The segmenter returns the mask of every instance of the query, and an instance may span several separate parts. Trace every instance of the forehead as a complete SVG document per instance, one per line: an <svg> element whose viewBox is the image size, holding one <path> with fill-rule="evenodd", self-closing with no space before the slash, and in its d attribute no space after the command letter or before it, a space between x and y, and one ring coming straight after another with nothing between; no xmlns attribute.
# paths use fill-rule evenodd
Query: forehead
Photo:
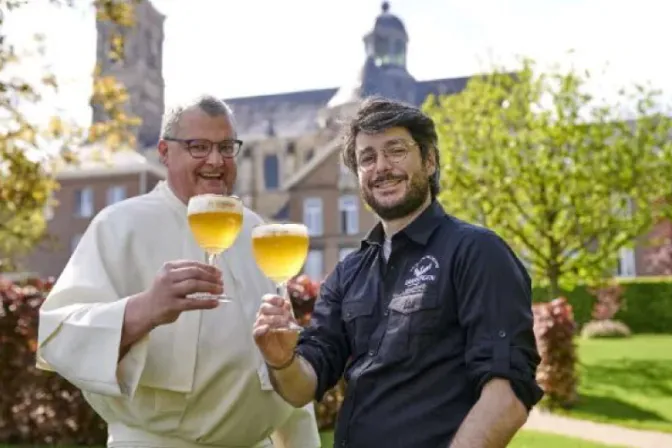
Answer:
<svg viewBox="0 0 672 448"><path fill-rule="evenodd" d="M355 139L355 148L356 152L361 152L371 150L381 149L395 144L412 142L413 140L409 131L403 127L394 127L375 133L371 133L359 132Z"/></svg>
<svg viewBox="0 0 672 448"><path fill-rule="evenodd" d="M221 140L235 137L235 131L230 118L226 115L211 116L198 108L194 108L184 112L180 118L178 125L178 132L181 138L186 138L190 139L197 138L201 138L213 140Z"/></svg>

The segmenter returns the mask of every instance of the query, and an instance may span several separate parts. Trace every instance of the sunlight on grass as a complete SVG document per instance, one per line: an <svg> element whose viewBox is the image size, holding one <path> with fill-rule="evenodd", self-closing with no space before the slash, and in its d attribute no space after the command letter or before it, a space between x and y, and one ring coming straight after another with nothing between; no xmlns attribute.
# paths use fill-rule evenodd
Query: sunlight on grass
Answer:
<svg viewBox="0 0 672 448"><path fill-rule="evenodd" d="M574 409L560 412L569 416L631 427L672 433L672 335L637 335L627 339L595 339L578 341L579 355L580 401Z"/></svg>
<svg viewBox="0 0 672 448"><path fill-rule="evenodd" d="M599 448L619 448L612 445L607 445L584 441L579 439L565 437L549 434L545 434L533 431L521 431L508 446L511 448ZM322 448L333 448L333 432L321 432Z"/></svg>

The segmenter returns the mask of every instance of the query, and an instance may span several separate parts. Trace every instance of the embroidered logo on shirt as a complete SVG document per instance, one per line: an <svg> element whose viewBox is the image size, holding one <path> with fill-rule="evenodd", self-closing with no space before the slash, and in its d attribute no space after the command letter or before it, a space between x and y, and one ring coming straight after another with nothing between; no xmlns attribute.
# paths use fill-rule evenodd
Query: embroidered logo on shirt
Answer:
<svg viewBox="0 0 672 448"><path fill-rule="evenodd" d="M412 276L403 283L407 287L411 287L429 283L436 281L437 273L439 269L439 264L435 257L431 255L425 255L412 266L410 272Z"/></svg>

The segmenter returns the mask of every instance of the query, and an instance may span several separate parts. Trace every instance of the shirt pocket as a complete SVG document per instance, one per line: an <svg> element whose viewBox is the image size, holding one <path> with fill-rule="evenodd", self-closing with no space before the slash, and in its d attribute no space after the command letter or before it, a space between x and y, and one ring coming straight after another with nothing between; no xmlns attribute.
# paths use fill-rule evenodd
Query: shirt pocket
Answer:
<svg viewBox="0 0 672 448"><path fill-rule="evenodd" d="M422 293L395 296L390 302L388 306L390 313L390 326L398 332L410 335L427 334L432 334L441 331L441 316L442 306L439 293L431 290L427 290Z"/></svg>
<svg viewBox="0 0 672 448"><path fill-rule="evenodd" d="M368 350L368 343L372 333L374 308L376 304L375 300L365 299L361 297L342 302L342 317L351 346L351 351L354 358Z"/></svg>

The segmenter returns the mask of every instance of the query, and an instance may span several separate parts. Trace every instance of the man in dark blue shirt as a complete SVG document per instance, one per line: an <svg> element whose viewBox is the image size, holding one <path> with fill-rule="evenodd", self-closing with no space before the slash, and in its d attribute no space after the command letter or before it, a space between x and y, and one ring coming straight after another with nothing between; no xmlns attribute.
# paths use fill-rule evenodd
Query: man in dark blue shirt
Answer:
<svg viewBox="0 0 672 448"><path fill-rule="evenodd" d="M540 400L542 393L534 378L539 359L534 337L530 278L521 263L503 240L486 228L468 224L447 214L437 200L440 166L434 122L414 106L379 98L366 99L345 131L343 146L344 163L357 175L363 199L381 220L362 241L360 249L348 255L323 282L310 325L300 334L285 330L292 318L288 302L277 296L265 296L254 326L254 336L270 370L274 389L294 406L302 406L314 399L318 400L344 375L347 382L346 396L338 417L335 434L335 446L361 448L377 447L430 448L486 448L505 447L526 420L529 410Z"/></svg>

